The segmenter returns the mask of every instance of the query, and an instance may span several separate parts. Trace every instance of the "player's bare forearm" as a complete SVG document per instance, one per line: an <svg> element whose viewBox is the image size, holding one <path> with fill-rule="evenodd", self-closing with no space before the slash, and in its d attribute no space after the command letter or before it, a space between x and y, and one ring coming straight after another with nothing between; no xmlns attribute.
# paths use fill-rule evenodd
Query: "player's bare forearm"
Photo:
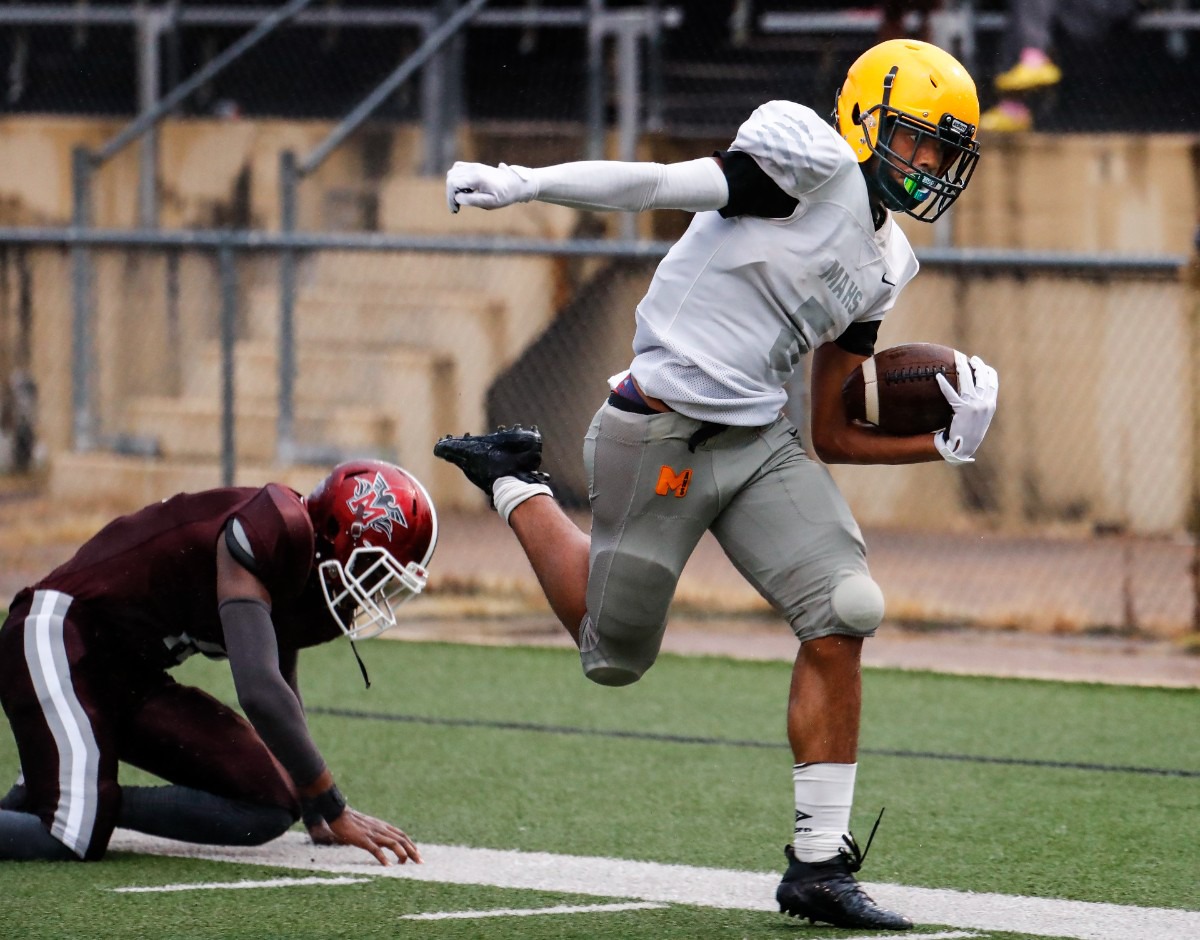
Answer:
<svg viewBox="0 0 1200 940"><path fill-rule="evenodd" d="M942 459L934 445L932 435L898 436L883 433L872 427L847 422L844 426L824 429L821 434L813 427L813 447L822 461L828 464L895 465L937 461Z"/></svg>
<svg viewBox="0 0 1200 940"><path fill-rule="evenodd" d="M847 351L831 342L820 347L813 353L811 373L811 403L810 440L814 450L823 462L831 464L907 464L940 460L931 435L897 436L881 433L878 429L850 420L842 397L842 388L847 376L867 358Z"/></svg>

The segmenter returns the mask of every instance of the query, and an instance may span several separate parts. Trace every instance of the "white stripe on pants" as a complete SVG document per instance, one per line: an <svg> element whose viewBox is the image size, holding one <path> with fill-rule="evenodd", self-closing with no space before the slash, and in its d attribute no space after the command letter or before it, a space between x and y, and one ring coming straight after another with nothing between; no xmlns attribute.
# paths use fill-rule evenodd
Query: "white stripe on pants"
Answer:
<svg viewBox="0 0 1200 940"><path fill-rule="evenodd" d="M36 592L25 625L25 656L42 711L55 742L59 761L59 799L51 829L52 835L81 857L86 854L93 834L98 806L98 776L99 748L86 714L75 693L67 660L64 633L64 619L73 599L69 595L50 590Z"/></svg>

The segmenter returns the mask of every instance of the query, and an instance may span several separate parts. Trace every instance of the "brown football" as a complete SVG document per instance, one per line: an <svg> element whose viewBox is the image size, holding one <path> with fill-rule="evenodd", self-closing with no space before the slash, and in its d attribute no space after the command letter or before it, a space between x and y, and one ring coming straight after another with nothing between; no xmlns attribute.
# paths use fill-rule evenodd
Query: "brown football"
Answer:
<svg viewBox="0 0 1200 940"><path fill-rule="evenodd" d="M881 350L854 370L843 383L842 395L848 417L874 425L886 433L896 435L928 434L949 425L952 411L936 380L936 374L943 373L954 388L958 389L958 361L966 362L966 357L947 346L929 343L909 343Z"/></svg>

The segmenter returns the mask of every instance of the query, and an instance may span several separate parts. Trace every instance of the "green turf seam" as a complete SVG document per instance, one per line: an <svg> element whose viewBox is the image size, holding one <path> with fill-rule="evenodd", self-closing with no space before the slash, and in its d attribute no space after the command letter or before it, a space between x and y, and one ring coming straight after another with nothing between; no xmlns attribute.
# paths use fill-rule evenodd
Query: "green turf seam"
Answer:
<svg viewBox="0 0 1200 940"><path fill-rule="evenodd" d="M333 717L416 724L600 737L669 743L754 748L783 749L786 743L610 729L595 729L524 722L381 713L350 709L317 706L306 709L309 714ZM1171 768L1159 768L1022 758L916 751L897 749L860 748L858 753L875 756L1059 769L1169 777L1200 778L1200 771Z"/></svg>

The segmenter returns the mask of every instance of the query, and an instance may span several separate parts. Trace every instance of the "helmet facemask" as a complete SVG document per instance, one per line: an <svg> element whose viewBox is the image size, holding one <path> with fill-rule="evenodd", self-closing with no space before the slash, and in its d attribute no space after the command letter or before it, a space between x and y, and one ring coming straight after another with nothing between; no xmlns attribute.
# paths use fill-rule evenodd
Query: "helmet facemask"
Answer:
<svg viewBox="0 0 1200 940"><path fill-rule="evenodd" d="M354 640L367 639L378 635L396 624L396 608L421 593L427 582L426 570L414 561L402 567L385 548L366 545L353 550L345 566L335 558L320 563L318 567L319 577L326 604L342 632Z"/></svg>
<svg viewBox="0 0 1200 940"><path fill-rule="evenodd" d="M892 68L885 79L882 103L861 114L855 105L854 120L866 128L866 141L874 159L863 167L868 184L879 194L887 208L905 213L921 221L933 222L945 212L964 190L973 172L979 156L978 143L972 139L976 128L947 113L935 124L891 106L889 102L896 69ZM930 140L934 140L942 151L941 163L934 175L920 169L911 162ZM911 157L903 157L894 147L897 132L902 130L912 137ZM877 133L871 134L872 127L877 128Z"/></svg>

